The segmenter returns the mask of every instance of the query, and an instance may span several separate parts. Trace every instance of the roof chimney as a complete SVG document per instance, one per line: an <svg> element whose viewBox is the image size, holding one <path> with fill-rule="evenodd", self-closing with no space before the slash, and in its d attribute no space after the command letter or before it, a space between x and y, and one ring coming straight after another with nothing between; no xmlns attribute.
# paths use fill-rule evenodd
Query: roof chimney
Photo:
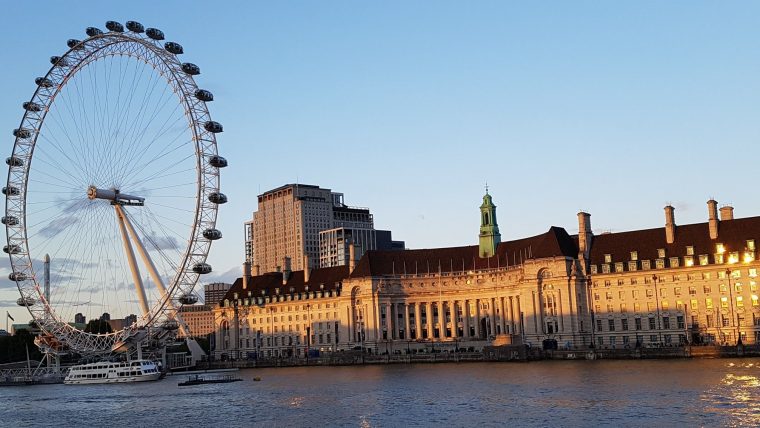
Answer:
<svg viewBox="0 0 760 428"><path fill-rule="evenodd" d="M310 272L311 270L309 262L309 258L308 255L304 255L304 262L303 260L304 268L304 283L308 283L310 276Z"/></svg>
<svg viewBox="0 0 760 428"><path fill-rule="evenodd" d="M353 241L351 241L349 245L349 273L352 273L355 267L355 246Z"/></svg>
<svg viewBox="0 0 760 428"><path fill-rule="evenodd" d="M258 265L254 265L253 268L252 276L259 276L260 274L260 265L256 264Z"/></svg>
<svg viewBox="0 0 760 428"><path fill-rule="evenodd" d="M291 261L290 257L286 256L283 258L282 281L284 286L287 282L289 278L292 271L291 270Z"/></svg>
<svg viewBox="0 0 760 428"><path fill-rule="evenodd" d="M249 278L251 273L250 262L247 261L243 263L242 274L242 287L244 290L248 288Z"/></svg>
<svg viewBox="0 0 760 428"><path fill-rule="evenodd" d="M719 224L718 216L717 203L714 199L710 199L707 203L708 207L709 229L710 239L714 240L718 238L718 222Z"/></svg>
<svg viewBox="0 0 760 428"><path fill-rule="evenodd" d="M721 221L732 220L734 219L733 208L733 207L729 205L726 205L720 208L720 219Z"/></svg>
<svg viewBox="0 0 760 428"><path fill-rule="evenodd" d="M589 259L591 244L591 240L593 236L593 232L591 231L590 214L585 212L580 212L576 215L578 216L579 231L578 238L580 255L587 260Z"/></svg>
<svg viewBox="0 0 760 428"><path fill-rule="evenodd" d="M664 206L665 214L665 224L666 242L669 244L673 244L675 239L675 230L676 226L674 216L674 207L670 205Z"/></svg>

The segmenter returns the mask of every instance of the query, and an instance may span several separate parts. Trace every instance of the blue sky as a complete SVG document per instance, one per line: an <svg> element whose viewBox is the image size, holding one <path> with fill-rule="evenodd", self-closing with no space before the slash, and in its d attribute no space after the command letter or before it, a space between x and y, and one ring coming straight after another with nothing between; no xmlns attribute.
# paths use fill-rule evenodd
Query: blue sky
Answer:
<svg viewBox="0 0 760 428"><path fill-rule="evenodd" d="M105 20L134 20L162 29L169 39L185 46L184 60L198 63L203 73L195 80L217 96L210 106L212 117L226 127L219 139L219 151L230 160L221 184L231 201L220 210L220 226L226 238L213 246L210 261L222 278L231 279L243 259L243 222L251 217L258 193L289 182L316 184L345 193L346 203L372 208L377 227L390 229L411 248L468 245L477 243L480 198L487 180L496 204L503 240L539 234L555 224L577 233L576 213L582 209L592 213L592 227L597 233L663 226L663 205L673 203L678 224L705 221L707 198L735 205L737 217L760 215L755 188L760 137L760 4L753 2L642 1L638 2L451 2L441 1L335 2L153 2L5 2L0 27L0 50L4 55L0 128L8 132L0 147L10 154L13 130L21 119L21 104L33 95L33 78L47 71L49 56L65 53L67 38L83 38L86 26L104 27ZM9 280L0 280L1 305L14 298ZM17 319L29 318L20 307L8 306Z"/></svg>

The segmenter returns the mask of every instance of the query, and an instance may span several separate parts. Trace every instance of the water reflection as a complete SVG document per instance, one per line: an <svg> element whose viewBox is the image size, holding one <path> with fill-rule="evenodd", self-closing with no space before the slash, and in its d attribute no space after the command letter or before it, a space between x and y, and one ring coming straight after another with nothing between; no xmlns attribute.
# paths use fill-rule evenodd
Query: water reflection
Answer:
<svg viewBox="0 0 760 428"><path fill-rule="evenodd" d="M141 385L42 386L0 389L0 419L2 426L43 425L50 422L48 414L56 415L56 423L64 426L77 425L96 426L109 425L115 420L128 420L137 426L151 426L157 420L170 420L191 425L260 426L427 426L436 425L459 426L643 426L685 425L690 426L760 426L760 367L755 359L738 360L596 361L411 365L358 367L322 367L248 370L240 372L244 382L177 388L177 378Z"/></svg>

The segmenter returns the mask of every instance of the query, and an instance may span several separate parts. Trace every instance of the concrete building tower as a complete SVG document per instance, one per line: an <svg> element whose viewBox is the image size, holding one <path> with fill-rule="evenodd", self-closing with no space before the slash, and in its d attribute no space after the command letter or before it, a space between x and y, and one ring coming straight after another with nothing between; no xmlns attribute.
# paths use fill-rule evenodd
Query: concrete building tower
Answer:
<svg viewBox="0 0 760 428"><path fill-rule="evenodd" d="M483 202L480 207L481 215L481 222L479 238L479 254L480 258L487 258L495 255L496 249L501 241L496 216L496 207L494 204L486 186L486 193L483 198Z"/></svg>
<svg viewBox="0 0 760 428"><path fill-rule="evenodd" d="M666 242L668 244L673 244L675 241L675 234L676 228L674 212L674 206L668 205L664 207L666 223L665 222Z"/></svg>

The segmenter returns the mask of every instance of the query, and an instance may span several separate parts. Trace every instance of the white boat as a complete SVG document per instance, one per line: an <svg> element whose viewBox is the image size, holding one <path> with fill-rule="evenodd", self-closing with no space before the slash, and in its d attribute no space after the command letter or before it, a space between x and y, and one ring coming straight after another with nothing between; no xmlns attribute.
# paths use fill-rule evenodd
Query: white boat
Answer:
<svg viewBox="0 0 760 428"><path fill-rule="evenodd" d="M64 384L91 384L114 383L123 383L153 381L158 380L162 374L157 365L153 361L145 360L134 360L129 362L100 362L74 366L69 371L64 380Z"/></svg>

